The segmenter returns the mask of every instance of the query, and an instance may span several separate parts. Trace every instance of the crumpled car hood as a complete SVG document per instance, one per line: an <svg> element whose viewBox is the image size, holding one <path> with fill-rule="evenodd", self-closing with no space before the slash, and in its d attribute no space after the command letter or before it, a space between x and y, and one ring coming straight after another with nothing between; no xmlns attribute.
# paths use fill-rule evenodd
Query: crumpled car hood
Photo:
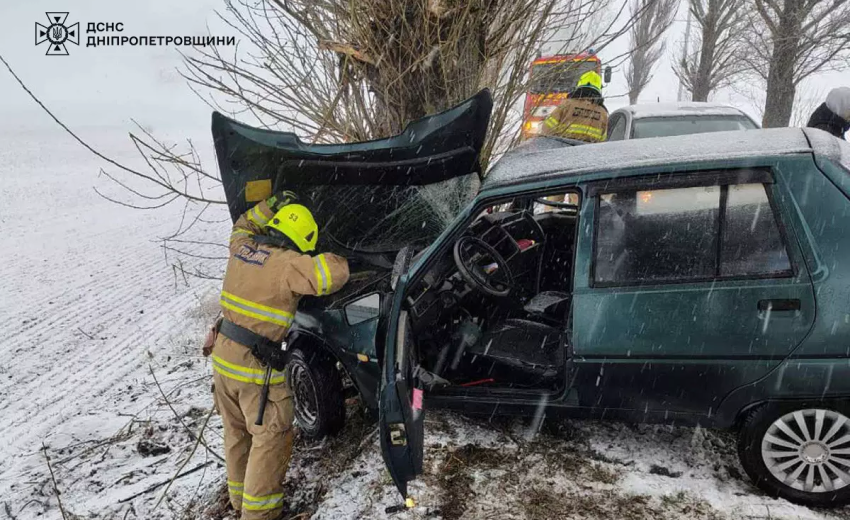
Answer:
<svg viewBox="0 0 850 520"><path fill-rule="evenodd" d="M312 145L302 142L295 134L254 128L216 113L212 117L212 131L222 180L231 216L234 221L257 202L282 189L294 190L312 211L320 227L318 248L348 256L353 253L388 255L406 245L428 245L456 216L478 191L480 174L479 155L485 139L492 103L489 91L484 90L447 111L411 122L401 134L373 141L326 145Z"/></svg>

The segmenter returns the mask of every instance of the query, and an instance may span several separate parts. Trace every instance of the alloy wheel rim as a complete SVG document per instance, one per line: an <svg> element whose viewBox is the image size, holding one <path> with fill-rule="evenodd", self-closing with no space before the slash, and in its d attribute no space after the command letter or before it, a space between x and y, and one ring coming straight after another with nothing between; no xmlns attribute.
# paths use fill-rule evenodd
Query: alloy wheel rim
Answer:
<svg viewBox="0 0 850 520"><path fill-rule="evenodd" d="M305 367L299 364L292 364L290 375L295 396L295 412L296 418L302 427L313 427L316 423L318 419L318 412L317 397L315 391L315 387Z"/></svg>
<svg viewBox="0 0 850 520"><path fill-rule="evenodd" d="M810 493L820 493L835 492L850 485L850 420L844 415L833 410L819 409L804 409L788 413L773 422L764 434L761 447L762 458L767 468L774 477L784 484L794 489Z"/></svg>

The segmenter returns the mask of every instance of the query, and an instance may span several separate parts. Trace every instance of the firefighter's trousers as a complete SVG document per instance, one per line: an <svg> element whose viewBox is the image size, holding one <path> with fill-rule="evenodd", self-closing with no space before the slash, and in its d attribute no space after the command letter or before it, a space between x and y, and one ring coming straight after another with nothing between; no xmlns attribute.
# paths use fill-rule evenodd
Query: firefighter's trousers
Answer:
<svg viewBox="0 0 850 520"><path fill-rule="evenodd" d="M246 347L219 335L213 350L215 401L223 422L228 486L231 502L235 510L242 512L242 520L268 520L280 518L284 501L283 483L291 456L293 439L293 402L290 391L282 373L274 371L262 427L255 425L260 401L264 370Z"/></svg>

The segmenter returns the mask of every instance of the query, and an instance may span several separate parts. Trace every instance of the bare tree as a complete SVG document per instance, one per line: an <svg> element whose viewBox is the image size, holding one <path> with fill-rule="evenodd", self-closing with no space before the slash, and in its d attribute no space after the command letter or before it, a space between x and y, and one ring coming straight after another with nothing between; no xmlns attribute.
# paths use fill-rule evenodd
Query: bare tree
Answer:
<svg viewBox="0 0 850 520"><path fill-rule="evenodd" d="M630 104L636 104L641 93L652 77L652 71L665 49L665 44L662 37L672 23L678 8L679 0L631 0L631 11L636 20L630 31L630 46L631 50L629 66L627 72L627 80Z"/></svg>
<svg viewBox="0 0 850 520"><path fill-rule="evenodd" d="M750 68L766 86L766 94L763 127L776 127L787 126L791 118L797 88L802 80L820 71L847 68L850 57L850 0L755 0L748 36L750 49L745 58Z"/></svg>
<svg viewBox="0 0 850 520"><path fill-rule="evenodd" d="M525 95L529 79L528 66L543 46L553 52L578 53L591 46L599 50L627 31L634 19L621 16L627 9L627 0L323 0L223 0L227 9L219 17L241 36L238 48L201 47L186 54L184 75L191 86L210 106L236 118L265 128L294 131L313 143L335 143L380 138L401 132L410 120L448 108L485 87L493 93L494 105L481 162L485 169L489 158L509 148L518 138L522 113L518 101ZM213 207L224 203L218 173L205 167L191 141L179 148L142 130L130 134L147 169L129 167L110 160L113 171L101 173L114 182L118 193L102 191L104 196L129 206L150 209L173 203L184 203L183 217L176 232L163 240L163 249L183 275L214 276L183 265L186 247L197 245L185 235L191 228L223 218ZM195 253L194 260L219 256L219 244L211 245L213 254Z"/></svg>
<svg viewBox="0 0 850 520"><path fill-rule="evenodd" d="M674 72L691 95L693 101L707 101L713 92L732 83L747 68L740 57L744 41L743 33L746 20L745 0L688 0L690 13L698 30L695 39L695 51L683 57L674 66Z"/></svg>
<svg viewBox="0 0 850 520"><path fill-rule="evenodd" d="M485 164L490 154L513 141L502 132L511 122L511 109L525 90L527 67L539 49L557 36L559 48L576 52L593 39L598 49L622 32L589 23L614 2L607 0L477 0L466 2L455 0L327 0L226 0L229 12L224 19L243 36L242 42L250 51L224 56L218 48L201 49L186 58L188 80L201 90L222 94L238 115L248 112L268 127L292 129L318 142L367 140L399 133L410 120L448 108L486 86L492 90L495 103L488 140L482 159Z"/></svg>

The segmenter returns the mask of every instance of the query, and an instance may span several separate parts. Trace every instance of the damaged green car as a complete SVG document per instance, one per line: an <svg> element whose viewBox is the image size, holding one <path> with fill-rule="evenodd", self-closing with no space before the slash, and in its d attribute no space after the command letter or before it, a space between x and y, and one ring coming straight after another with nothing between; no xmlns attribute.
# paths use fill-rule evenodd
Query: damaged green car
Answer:
<svg viewBox="0 0 850 520"><path fill-rule="evenodd" d="M353 280L333 297L304 299L287 342L290 355L289 380L296 397L296 418L306 434L317 436L336 433L344 424L345 381L350 380L365 405L378 413L383 456L401 494L422 468L425 412L440 406L478 414L544 414L737 429L741 462L752 480L766 492L808 505L835 506L850 502L850 259L850 146L820 131L807 129L755 130L581 145L553 138L537 138L508 153L482 178L478 161L492 104L485 90L456 108L411 123L402 134L382 140L334 145L307 145L292 134L256 129L214 114L213 131L224 187L234 220L268 190L291 189L306 199L321 225L319 249L348 257Z"/></svg>

